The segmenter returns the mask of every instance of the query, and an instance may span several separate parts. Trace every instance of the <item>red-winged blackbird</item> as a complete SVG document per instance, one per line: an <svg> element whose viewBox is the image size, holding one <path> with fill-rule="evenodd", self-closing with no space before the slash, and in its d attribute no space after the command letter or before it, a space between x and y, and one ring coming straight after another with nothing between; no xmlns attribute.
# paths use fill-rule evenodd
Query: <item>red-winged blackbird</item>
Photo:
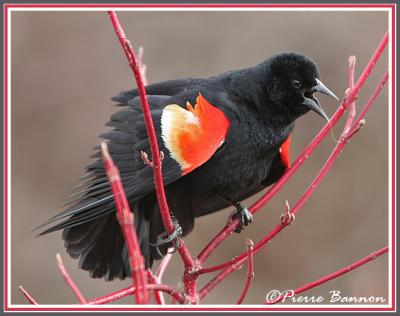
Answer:
<svg viewBox="0 0 400 316"><path fill-rule="evenodd" d="M135 216L135 223L146 265L151 266L154 259L160 259L179 236L188 234L194 227L194 218L217 211L232 205L236 207L235 216L239 217L240 223L237 231L252 221L252 216L239 202L277 181L289 165L290 136L296 119L310 110L329 120L313 94L317 91L336 98L334 94L322 84L317 66L312 60L298 53L285 52L273 56L255 67L232 71L205 79L183 79L167 81L146 86L160 149L165 155L163 162L163 175L168 203L176 225L174 235L166 236L158 208L153 179L153 170L142 161L141 151L150 154L149 143L137 90L124 91L111 99L124 108L111 116L107 125L112 129L99 136L107 141L110 153L120 171L125 190ZM46 224L54 224L40 235L63 229L62 235L68 253L74 258L79 258L79 267L90 272L90 277L111 280L118 277L122 279L131 274L128 259L128 254L116 215L115 206L101 156L100 146L96 146L92 157L97 159L86 167L86 174L77 192L71 196L67 209L49 220Z"/></svg>

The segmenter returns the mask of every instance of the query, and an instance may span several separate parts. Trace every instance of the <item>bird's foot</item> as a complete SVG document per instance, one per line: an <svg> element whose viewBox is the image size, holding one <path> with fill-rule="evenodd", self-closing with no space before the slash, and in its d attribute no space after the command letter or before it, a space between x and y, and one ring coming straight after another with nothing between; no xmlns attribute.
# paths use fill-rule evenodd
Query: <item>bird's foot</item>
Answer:
<svg viewBox="0 0 400 316"><path fill-rule="evenodd" d="M237 227L236 227L234 231L235 233L239 233L243 230L244 226L248 226L249 224L253 222L253 217L252 213L239 202L234 202L233 204L236 208L234 212L230 215L228 223L229 222L233 220L238 219L239 219L239 223Z"/></svg>
<svg viewBox="0 0 400 316"><path fill-rule="evenodd" d="M151 247L152 246L156 247L157 253L162 257L164 256L160 250L160 246L168 245L168 244L172 243L172 247L173 249L171 253L175 252L179 247L179 240L183 233L182 228L177 220L175 216L171 215L172 222L174 227L174 229L170 235L165 231L161 234L157 236L157 239L156 243L149 243Z"/></svg>

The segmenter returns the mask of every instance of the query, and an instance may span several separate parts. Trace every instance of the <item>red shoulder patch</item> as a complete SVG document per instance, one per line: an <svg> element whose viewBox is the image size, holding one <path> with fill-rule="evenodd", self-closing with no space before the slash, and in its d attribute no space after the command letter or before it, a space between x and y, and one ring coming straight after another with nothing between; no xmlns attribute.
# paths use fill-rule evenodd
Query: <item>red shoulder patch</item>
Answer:
<svg viewBox="0 0 400 316"><path fill-rule="evenodd" d="M285 167L288 168L290 167L290 150L291 136L289 136L282 144L279 150L282 162Z"/></svg>
<svg viewBox="0 0 400 316"><path fill-rule="evenodd" d="M187 110L176 104L172 104L165 107L162 114L161 121L162 137L165 145L171 153L171 157L179 163L183 172L182 174L186 174L203 164L211 157L224 141L229 128L230 124L224 113L219 109L210 103L201 95L198 95L195 106L187 102Z"/></svg>

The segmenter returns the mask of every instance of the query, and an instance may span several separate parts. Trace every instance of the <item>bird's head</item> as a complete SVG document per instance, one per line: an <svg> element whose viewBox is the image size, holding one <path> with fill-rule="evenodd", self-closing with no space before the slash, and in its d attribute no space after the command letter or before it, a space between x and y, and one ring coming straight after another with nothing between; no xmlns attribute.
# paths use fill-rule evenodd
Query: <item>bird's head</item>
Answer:
<svg viewBox="0 0 400 316"><path fill-rule="evenodd" d="M272 101L275 107L279 112L283 113L293 121L310 110L314 111L328 121L329 119L325 112L314 95L317 91L339 100L332 91L331 91L321 82L318 68L314 61L307 57L301 54L293 52L283 52L272 57L269 62L267 81L267 91L269 99Z"/></svg>

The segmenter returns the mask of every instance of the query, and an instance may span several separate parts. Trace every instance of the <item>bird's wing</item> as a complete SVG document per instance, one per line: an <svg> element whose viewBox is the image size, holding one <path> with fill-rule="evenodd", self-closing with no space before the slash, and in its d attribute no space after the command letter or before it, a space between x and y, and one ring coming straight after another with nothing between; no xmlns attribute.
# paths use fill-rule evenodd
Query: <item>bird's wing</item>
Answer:
<svg viewBox="0 0 400 316"><path fill-rule="evenodd" d="M149 95L148 99L152 109L151 113L154 123L160 150L164 152L164 159L162 165L164 184L168 185L201 165L211 158L224 141L229 128L229 122L222 111L210 103L201 95L197 96L195 106L187 103L186 106L170 103L171 97L166 95ZM100 136L108 142L109 151L120 172L122 181L129 201L133 202L154 190L153 172L151 168L144 163L141 156L141 151L146 152L151 160L150 147L145 124L138 97L127 101L132 105L113 114L107 124L111 129ZM115 206L102 159L100 147L96 146L92 157L96 159L86 167L87 175L81 179L82 183L78 186L77 191L69 199L66 210L51 218L45 225L54 224L49 228L43 231L40 235L85 223L108 213L115 211Z"/></svg>
<svg viewBox="0 0 400 316"><path fill-rule="evenodd" d="M166 96L164 95L172 96L184 93L199 85L203 84L207 80L198 78L187 78L183 79L169 80L145 86L147 94L153 96L157 95ZM118 105L124 106L132 104L138 101L136 99L139 95L139 94L137 89L133 89L131 90L123 91L118 94L112 98L113 101L118 102Z"/></svg>

